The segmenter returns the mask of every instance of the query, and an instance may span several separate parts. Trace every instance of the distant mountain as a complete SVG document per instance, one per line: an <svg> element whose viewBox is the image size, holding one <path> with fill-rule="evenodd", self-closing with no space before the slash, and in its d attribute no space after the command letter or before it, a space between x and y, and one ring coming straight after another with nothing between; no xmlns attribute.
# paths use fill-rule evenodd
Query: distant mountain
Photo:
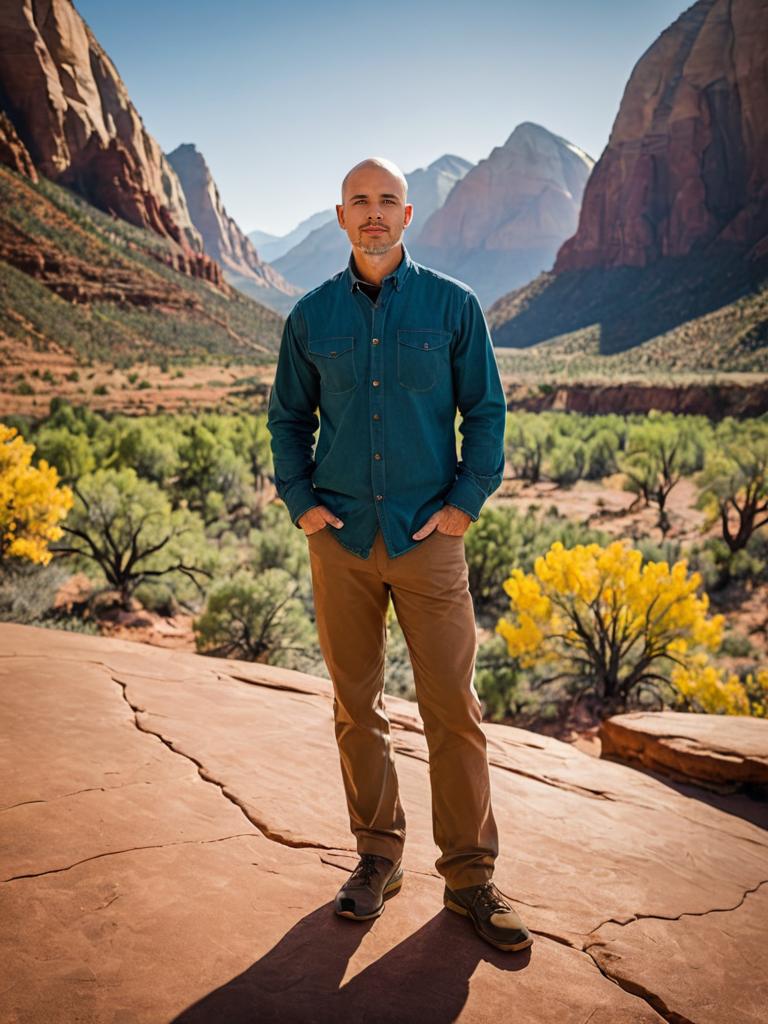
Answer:
<svg viewBox="0 0 768 1024"><path fill-rule="evenodd" d="M36 351L64 352L84 363L93 360L129 366L139 361L192 363L222 359L265 362L275 357L283 319L274 311L240 293L226 281L221 265L204 248L203 237L193 222L182 186L172 165L143 124L113 64L69 0L10 0L0 4L0 336L31 365ZM214 186L211 206L224 236L216 255L237 261L239 235L220 204ZM252 276L259 276L259 266L244 244L239 253ZM264 266L263 277L275 288L278 275Z"/></svg>
<svg viewBox="0 0 768 1024"><path fill-rule="evenodd" d="M286 282L276 270L261 260L253 244L226 211L205 159L193 144L181 144L166 157L177 174L183 189L192 221L202 237L205 249L222 267L227 281L266 305L281 312L287 312L295 302L302 289Z"/></svg>
<svg viewBox="0 0 768 1024"><path fill-rule="evenodd" d="M765 42L768 37L768 5L762 0L700 0L685 11L643 54L629 77L609 141L588 182L576 234L562 246L551 270L496 302L487 313L497 345L527 347L543 341L553 353L564 346L606 355L631 350L634 366L768 370L768 72Z"/></svg>
<svg viewBox="0 0 768 1024"><path fill-rule="evenodd" d="M249 232L247 236L256 248L259 249L265 244L276 241L281 237L279 236L258 230L253 230L255 231Z"/></svg>
<svg viewBox="0 0 768 1024"><path fill-rule="evenodd" d="M516 285L522 284L551 264L559 247L576 229L583 191L595 161L574 144L530 121L518 124L503 146L497 147L466 174L427 222L411 247L415 260L467 282L476 292L483 305L488 305Z"/></svg>
<svg viewBox="0 0 768 1024"><path fill-rule="evenodd" d="M269 262L274 262L305 239L312 231L331 221L336 222L335 208L330 208L314 214L300 222L294 229L284 236L278 236L270 235L265 232L255 231L249 233L248 237L258 249L263 259Z"/></svg>
<svg viewBox="0 0 768 1024"><path fill-rule="evenodd" d="M334 207L332 220L310 232L305 239L272 264L286 279L308 289L313 288L344 267L348 261L351 248L348 237L338 224ZM414 204L414 216L404 236L410 251L414 239L433 212L440 207L456 184L474 165L455 155L445 155L433 161L427 168L421 168L405 174L408 185L408 201Z"/></svg>
<svg viewBox="0 0 768 1024"><path fill-rule="evenodd" d="M49 0L44 5L30 0L9 0L0 4L0 105L39 173L81 195L96 207L171 240L179 246L178 270L218 282L222 276L203 250L202 239L192 223L181 186L155 139L148 133L116 69L70 0Z"/></svg>

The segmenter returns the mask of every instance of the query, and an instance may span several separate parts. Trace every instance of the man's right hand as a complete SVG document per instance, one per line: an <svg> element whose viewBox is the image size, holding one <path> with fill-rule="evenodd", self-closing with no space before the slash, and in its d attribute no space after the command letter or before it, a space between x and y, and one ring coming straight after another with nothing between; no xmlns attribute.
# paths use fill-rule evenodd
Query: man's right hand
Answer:
<svg viewBox="0 0 768 1024"><path fill-rule="evenodd" d="M329 524L337 528L343 526L343 522L324 505L318 505L309 509L301 515L298 521L298 525L302 528L307 536L324 528Z"/></svg>

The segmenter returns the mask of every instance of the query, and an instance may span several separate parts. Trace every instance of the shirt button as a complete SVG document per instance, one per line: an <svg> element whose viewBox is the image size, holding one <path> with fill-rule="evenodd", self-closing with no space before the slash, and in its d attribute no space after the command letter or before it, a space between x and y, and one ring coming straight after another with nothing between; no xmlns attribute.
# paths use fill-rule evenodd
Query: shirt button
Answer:
<svg viewBox="0 0 768 1024"><path fill-rule="evenodd" d="M377 338L373 338L372 340L372 344L374 345L378 345L379 343L379 339Z"/></svg>
<svg viewBox="0 0 768 1024"><path fill-rule="evenodd" d="M426 341L423 345L424 350L429 348L429 345ZM334 354L336 353L331 353Z"/></svg>
<svg viewBox="0 0 768 1024"><path fill-rule="evenodd" d="M374 453L374 459L377 460L381 460L382 457L380 453L379 452L375 452L377 453Z"/></svg>
<svg viewBox="0 0 768 1024"><path fill-rule="evenodd" d="M372 420L380 420L380 414L378 413L374 413L372 418L374 419Z"/></svg>
<svg viewBox="0 0 768 1024"><path fill-rule="evenodd" d="M379 494L376 495L376 500L379 501L383 500L383 495Z"/></svg>
<svg viewBox="0 0 768 1024"><path fill-rule="evenodd" d="M372 384L374 387L378 387L380 383L380 381L376 379L375 378L372 382Z"/></svg>

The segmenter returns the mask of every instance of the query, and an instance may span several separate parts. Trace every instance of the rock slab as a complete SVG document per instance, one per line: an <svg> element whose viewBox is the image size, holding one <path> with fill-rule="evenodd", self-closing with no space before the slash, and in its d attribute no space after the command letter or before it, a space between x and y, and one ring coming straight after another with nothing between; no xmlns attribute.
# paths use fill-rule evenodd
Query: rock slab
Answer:
<svg viewBox="0 0 768 1024"><path fill-rule="evenodd" d="M333 897L355 862L334 737L331 682L270 666L214 659L130 642L0 623L2 818L0 853L0 1020L29 1024L201 1022L463 1022L525 1021L529 1024L759 1023L768 1004L768 848L763 807L739 795L709 803L706 791L664 782L624 765L596 759L554 739L499 725L485 726L494 808L502 843L495 878L535 935L532 947L513 955L484 944L468 922L443 908L431 823L427 749L416 705L386 697L407 827L404 887L379 919L363 925L333 915Z"/></svg>
<svg viewBox="0 0 768 1024"><path fill-rule="evenodd" d="M662 712L633 712L613 716L601 723L598 734L601 741L601 756L655 771L672 778L691 782L720 793L733 793L744 787L760 797L768 794L768 721L747 716L692 714L666 711Z"/></svg>

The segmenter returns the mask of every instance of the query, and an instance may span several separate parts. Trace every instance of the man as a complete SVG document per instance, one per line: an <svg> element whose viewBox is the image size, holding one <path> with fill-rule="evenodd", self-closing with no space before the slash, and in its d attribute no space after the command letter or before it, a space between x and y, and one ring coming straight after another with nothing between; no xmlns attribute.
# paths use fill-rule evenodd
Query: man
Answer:
<svg viewBox="0 0 768 1024"><path fill-rule="evenodd" d="M434 840L442 852L435 865L445 881L443 905L469 918L482 938L502 949L519 950L533 942L524 924L491 880L498 848L480 703L473 683L477 636L462 534L503 479L506 403L486 323L474 292L467 285L412 261L402 240L413 214L403 173L389 160L369 158L352 167L344 179L336 218L352 244L348 267L297 300L285 324L268 411L277 490L294 522L307 536L319 643L333 683L335 731L351 827L361 859L334 901L336 914L356 920L376 918L401 885L405 826L387 717L382 703L387 613L390 598L407 642L429 754ZM455 428L457 408L461 414L461 460L457 464ZM320 425L315 455L312 436Z"/></svg>

